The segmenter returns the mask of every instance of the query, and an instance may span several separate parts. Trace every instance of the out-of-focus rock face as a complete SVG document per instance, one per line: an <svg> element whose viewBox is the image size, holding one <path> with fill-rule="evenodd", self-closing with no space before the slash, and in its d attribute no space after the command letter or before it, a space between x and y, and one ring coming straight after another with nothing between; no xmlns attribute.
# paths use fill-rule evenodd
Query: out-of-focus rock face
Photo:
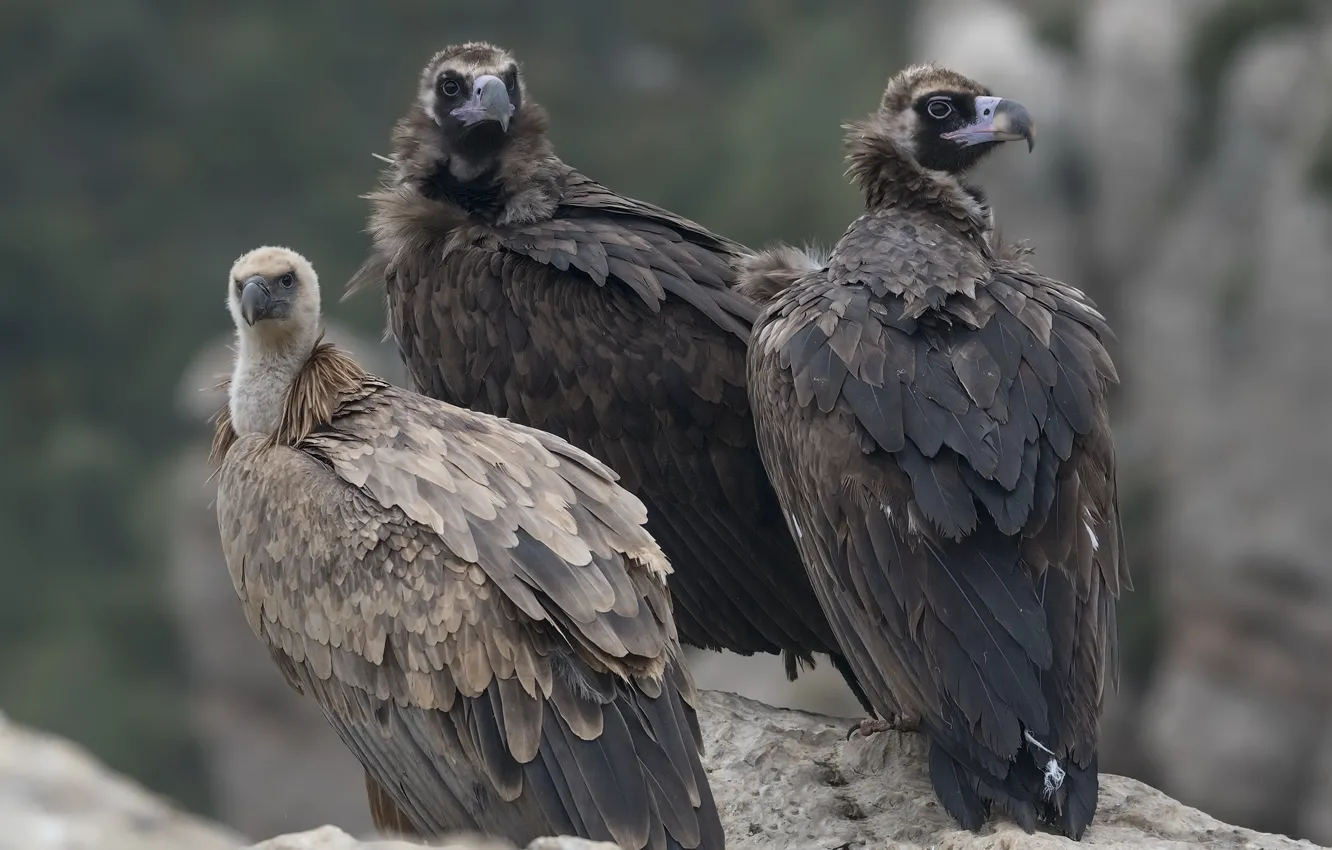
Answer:
<svg viewBox="0 0 1332 850"><path fill-rule="evenodd" d="M169 804L98 764L78 745L13 724L0 715L0 850L225 850L236 848L240 836L175 810Z"/></svg>
<svg viewBox="0 0 1332 850"><path fill-rule="evenodd" d="M1328 452L1326 423L1332 421L1332 359L1325 350L1332 333L1332 206L1310 186L1309 173L1332 114L1328 98L1332 73L1328 33L1314 29L1262 38L1243 51L1225 79L1221 106L1225 130L1142 278L1130 284L1134 308L1128 341L1139 356L1129 384L1157 470L1163 526L1171 530L1160 543L1169 566L1167 647L1141 722L1160 782L1175 794L1230 820L1332 840L1332 781L1324 742L1332 734L1327 715L1332 686L1332 580L1327 554L1332 548L1332 452Z"/></svg>
<svg viewBox="0 0 1332 850"><path fill-rule="evenodd" d="M179 389L180 406L200 423L200 439L184 451L174 470L176 517L170 527L172 552L168 582L169 598L184 642L191 704L217 812L224 822L254 839L331 823L362 836L372 831L360 765L327 724L315 703L290 689L247 624L221 552L216 515L215 490L206 461L211 432L203 425L227 400L213 387L230 371L232 337L228 335L207 345L185 371ZM343 327L331 325L325 339L348 348L369 369L392 381L402 381L402 366L383 346L359 337Z"/></svg>
<svg viewBox="0 0 1332 850"><path fill-rule="evenodd" d="M1185 144L1189 122L1198 120L1190 100L1195 96L1186 79L1188 51L1200 19L1226 0L1093 0L1082 23L1077 92L1070 103L1070 119L1080 127L1076 141L1086 162L1093 203L1086 209L1092 224L1091 243L1082 247L1102 278L1117 281L1139 269L1147 247L1155 243L1157 229L1168 219L1171 197L1181 181L1188 155Z"/></svg>
<svg viewBox="0 0 1332 850"><path fill-rule="evenodd" d="M726 831L728 850L828 850L836 847L905 850L1034 850L1072 847L1066 839L1043 833L1027 835L1010 823L997 822L978 835L958 830L935 802L924 767L925 744L919 736L885 733L868 740L845 741L849 720L774 708L727 693L703 691L699 707L709 775ZM129 781L109 773L72 745L25 729L0 724L0 850L238 850L245 844L236 836L178 812ZM1312 844L1227 826L1138 782L1104 774L1098 816L1080 846L1142 850L1317 850ZM386 840L361 842L337 827L327 826L251 844L249 850L405 850L418 845ZM564 837L535 840L525 850L617 850L613 845ZM457 850L516 850L510 843L493 839L458 836L435 846ZM277 801L294 789L268 780L261 787Z"/></svg>

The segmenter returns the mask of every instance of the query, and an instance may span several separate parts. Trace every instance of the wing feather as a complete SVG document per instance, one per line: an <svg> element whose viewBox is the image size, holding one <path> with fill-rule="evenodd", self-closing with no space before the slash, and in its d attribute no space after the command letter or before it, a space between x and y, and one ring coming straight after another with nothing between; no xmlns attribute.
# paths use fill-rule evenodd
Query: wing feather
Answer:
<svg viewBox="0 0 1332 850"><path fill-rule="evenodd" d="M295 686L312 697L378 788L423 836L464 829L497 832L522 841L579 827L638 848L719 832L716 811L697 757L697 740L680 725L664 726L652 712L678 712L677 642L664 580L670 568L644 527L644 506L614 484L614 472L584 453L503 422L386 387L292 448L248 436L231 445L220 470L219 519L228 565L252 625Z"/></svg>
<svg viewBox="0 0 1332 850"><path fill-rule="evenodd" d="M916 311L911 329L901 297L854 277L834 260L825 272L810 274L777 297L757 326L749 362L750 392L764 456L783 504L807 532L799 542L840 643L879 710L921 715L937 747L931 763L944 807L964 821L996 801L1025 824L1052 805L1077 830L1094 804L1095 749L1100 701L1114 674L1114 601L1124 566L1105 393L1114 376L1103 319L1073 292L1033 274L996 272L973 297L956 293L937 306ZM1028 748L1031 735L1070 761L1067 785L1054 803L1039 797L1043 761L1013 761ZM802 374L826 374L833 358L847 367L837 399L823 397ZM906 376L890 390L866 378L882 371ZM879 334L864 331L876 316L886 319ZM940 324L935 308L951 317Z"/></svg>
<svg viewBox="0 0 1332 850"><path fill-rule="evenodd" d="M413 382L423 393L474 410L497 414L557 435L616 468L624 487L653 508L647 529L660 541L675 570L669 577L680 637L688 644L741 652L780 652L803 659L837 649L777 504L756 446L743 374L746 343L759 306L732 290L736 263L746 249L666 210L619 196L574 171L562 171L563 193L551 219L503 226L451 225L446 237L422 231L413 240L379 240L394 255L378 269L387 284L391 326ZM556 523L546 510L527 515L522 528L562 559L584 557L573 548L594 536ZM818 378L822 399L835 399L841 361L829 360ZM601 523L612 523L625 505L592 498L588 507ZM479 553L513 545L507 529L473 543ZM601 611L603 602L583 589L562 604ZM407 201L381 192L378 215L382 219ZM541 600L512 591L523 612L533 617ZM748 589L769 583L781 589L752 600ZM503 480L493 487L512 503L514 485ZM593 496L576 475L573 490Z"/></svg>

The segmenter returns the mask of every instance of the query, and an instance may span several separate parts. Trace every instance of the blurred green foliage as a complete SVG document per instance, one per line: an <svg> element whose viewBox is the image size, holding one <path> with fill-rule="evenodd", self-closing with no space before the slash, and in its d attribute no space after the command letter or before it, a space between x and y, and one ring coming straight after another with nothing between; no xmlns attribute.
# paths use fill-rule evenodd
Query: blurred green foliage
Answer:
<svg viewBox="0 0 1332 850"><path fill-rule="evenodd" d="M843 2L833 15L817 0L687 0L650 4L587 0L559 3L403 1L390 4L176 0L8 0L0 9L0 255L7 280L0 289L0 587L0 708L18 719L80 740L111 765L203 812L210 806L188 721L176 638L163 608L169 468L183 442L205 437L173 408L182 367L202 344L228 328L221 297L225 271L237 255L261 243L288 244L312 257L333 293L364 256L366 204L358 196L374 186L392 124L413 97L418 70L435 50L451 42L480 37L509 46L525 62L530 90L552 112L554 143L568 162L621 191L663 204L743 241L835 239L858 210L858 198L842 177L839 124L873 109L885 78L903 62L910 0ZM383 327L378 299L366 296L344 305L328 298L330 312L371 334Z"/></svg>

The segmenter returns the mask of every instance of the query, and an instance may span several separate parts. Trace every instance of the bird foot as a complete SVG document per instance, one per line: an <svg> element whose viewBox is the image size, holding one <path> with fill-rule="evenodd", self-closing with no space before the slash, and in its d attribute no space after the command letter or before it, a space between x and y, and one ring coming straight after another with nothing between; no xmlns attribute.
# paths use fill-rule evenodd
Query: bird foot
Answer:
<svg viewBox="0 0 1332 850"><path fill-rule="evenodd" d="M848 731L846 739L850 740L853 736L867 738L877 733L887 731L895 731L903 733L920 731L920 723L919 718L913 718L903 714L896 714L887 719L873 717L864 719L853 725Z"/></svg>

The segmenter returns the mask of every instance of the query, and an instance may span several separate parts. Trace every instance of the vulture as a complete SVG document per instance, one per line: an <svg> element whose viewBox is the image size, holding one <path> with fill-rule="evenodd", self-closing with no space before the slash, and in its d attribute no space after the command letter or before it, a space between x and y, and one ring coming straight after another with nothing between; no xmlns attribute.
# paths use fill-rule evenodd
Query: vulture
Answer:
<svg viewBox="0 0 1332 850"><path fill-rule="evenodd" d="M614 842L627 850L723 849L719 816L703 769L693 684L682 662L665 579L671 567L648 532L643 503L616 484L613 470L557 437L391 386L321 339L319 283L309 261L287 248L261 247L239 258L228 279L227 302L237 330L236 362L214 440L219 530L228 567L249 623L290 685L313 700L365 770L377 827L432 838L454 830L500 835L522 846L538 836L564 834Z"/></svg>
<svg viewBox="0 0 1332 850"><path fill-rule="evenodd" d="M1118 376L1105 346L1112 335L1105 320L1082 291L1034 272L1022 249L999 242L984 193L964 180L967 171L1002 141L1034 141L1034 123L1027 109L944 67L909 66L890 80L877 111L846 129L848 171L863 190L865 208L823 260L784 245L749 259L736 287L765 305L755 324L748 357L748 386L762 457L837 641L882 720L865 722L867 735L884 728L921 731L929 738L929 775L941 805L964 829L979 830L996 805L1030 833L1039 821L1080 840L1096 809L1098 718L1106 685L1117 686L1115 599L1130 585L1121 532L1106 393Z"/></svg>
<svg viewBox="0 0 1332 850"><path fill-rule="evenodd" d="M745 357L756 304L733 291L738 263L750 250L658 206L621 196L565 165L552 151L546 113L529 95L519 65L508 52L486 43L467 43L440 50L422 71L415 99L393 132L393 150L382 186L368 195L373 249L348 286L348 294L371 286L387 292L388 323L414 390L452 404L500 416L560 436L611 466L648 508L648 528L669 559L677 629L683 644L740 654L782 653L789 679L817 653L826 653L867 711L870 705L848 668L814 595L759 455L745 384Z"/></svg>

